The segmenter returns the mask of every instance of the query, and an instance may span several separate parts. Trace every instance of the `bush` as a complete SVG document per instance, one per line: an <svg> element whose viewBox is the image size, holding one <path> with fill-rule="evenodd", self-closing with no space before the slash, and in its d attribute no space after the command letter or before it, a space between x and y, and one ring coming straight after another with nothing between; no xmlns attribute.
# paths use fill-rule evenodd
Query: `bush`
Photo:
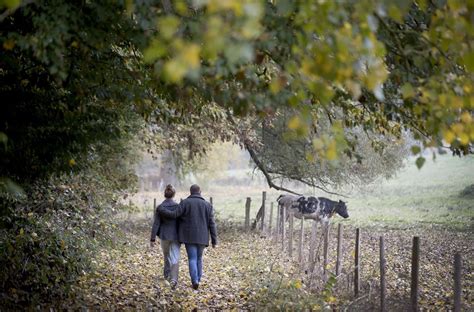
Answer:
<svg viewBox="0 0 474 312"><path fill-rule="evenodd" d="M467 186L460 192L460 196L463 197L474 197L474 184L470 184L472 185Z"/></svg>
<svg viewBox="0 0 474 312"><path fill-rule="evenodd" d="M98 247L112 242L115 226L111 221L114 214L123 208L120 202L120 197L136 184L136 178L128 166L117 166L112 158L103 163L97 161L95 166L87 168L77 173L62 174L45 180L36 182L24 190L28 197L14 197L10 194L0 194L0 280L0 307L10 309L55 306L62 300L73 295L71 286L84 274L93 269L92 260ZM122 154L119 160L123 162L127 155ZM117 169L113 170L114 165Z"/></svg>

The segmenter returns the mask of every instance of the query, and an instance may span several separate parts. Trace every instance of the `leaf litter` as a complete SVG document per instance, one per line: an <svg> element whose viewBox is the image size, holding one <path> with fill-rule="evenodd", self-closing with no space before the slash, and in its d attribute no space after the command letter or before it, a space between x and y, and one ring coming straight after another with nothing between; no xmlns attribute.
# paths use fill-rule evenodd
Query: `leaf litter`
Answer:
<svg viewBox="0 0 474 312"><path fill-rule="evenodd" d="M193 290L189 279L186 253L184 247L181 248L179 283L174 291L162 275L163 257L158 243L152 251L148 245L150 227L149 220L137 219L124 224L124 236L118 238L114 248L106 248L97 254L95 272L84 275L80 283L75 285L76 295L66 306L70 307L98 309L195 310L258 310L265 309L302 310L327 310L338 309L350 311L374 311L379 309L379 253L378 240L381 235L385 237L387 268L387 304L389 312L407 310L410 296L411 238L417 234L421 239L420 295L419 302L422 310L452 310L453 261L454 253L458 250L463 256L463 309L474 310L473 296L474 280L473 268L474 240L470 232L454 232L440 229L424 228L395 229L377 228L361 229L361 298L356 300L353 296L353 267L355 230L351 227L344 228L342 273L337 279L337 284L328 288L328 283L323 282L321 263L317 263L314 274L308 273L308 263L298 264L297 260L297 230L295 236L293 259L282 253L281 241L253 232L245 232L239 227L223 222L219 224L219 244L216 249L206 248L203 258L203 277L199 290ZM336 231L332 228L329 246L327 271L329 276L335 272L336 252ZM322 261L321 245L317 253L317 260ZM308 246L305 246L304 259L308 257ZM306 232L306 243L311 233Z"/></svg>

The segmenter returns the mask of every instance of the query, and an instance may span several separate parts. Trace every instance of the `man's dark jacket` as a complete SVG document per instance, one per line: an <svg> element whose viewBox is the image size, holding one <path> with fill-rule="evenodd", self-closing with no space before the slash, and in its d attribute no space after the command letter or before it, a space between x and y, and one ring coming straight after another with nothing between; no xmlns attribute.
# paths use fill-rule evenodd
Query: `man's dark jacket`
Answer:
<svg viewBox="0 0 474 312"><path fill-rule="evenodd" d="M216 246L217 242L217 235L212 206L209 202L205 201L203 197L199 194L192 194L187 198L179 203L178 209L172 210L168 209L165 207L159 207L158 210L162 217L178 218L178 242L194 244L209 245L209 232L211 237L211 243Z"/></svg>
<svg viewBox="0 0 474 312"><path fill-rule="evenodd" d="M173 211L178 208L178 204L172 199L166 199L156 208L154 216L154 221L151 233L151 241L155 241L156 235L158 235L160 239L165 240L171 240L178 241L177 220L174 218L165 217L160 215L158 211L161 206L165 208Z"/></svg>

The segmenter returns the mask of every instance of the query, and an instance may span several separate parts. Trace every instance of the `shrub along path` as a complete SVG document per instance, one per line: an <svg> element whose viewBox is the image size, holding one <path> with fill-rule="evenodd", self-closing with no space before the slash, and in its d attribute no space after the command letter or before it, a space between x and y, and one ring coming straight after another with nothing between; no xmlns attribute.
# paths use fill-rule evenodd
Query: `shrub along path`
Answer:
<svg viewBox="0 0 474 312"><path fill-rule="evenodd" d="M473 309L473 269L474 241L470 232L454 232L429 228L394 229L380 228L362 229L361 260L361 300L354 301L350 279L343 275L340 283L334 288L312 282L318 290L316 294L309 291L309 276L298 270L298 266L281 253L281 245L268 238L264 238L254 233L246 233L234 226L218 221L219 247L206 249L204 257L204 275L200 288L194 291L190 286L185 249L181 247L180 276L179 286L173 292L162 276L163 258L158 244L153 251L148 246L150 220L137 219L121 223L124 235L117 238L114 248L103 249L95 259L97 269L94 273L86 274L75 288L76 298L66 307L100 309L197 310L252 310L271 309L296 310L305 309L318 310L336 308L351 311L363 310L372 311L378 310L378 236L384 235L387 248L387 295L389 311L406 311L409 298L411 239L413 235L421 235L422 247L420 282L420 307L435 310L452 308L452 258L455 250L462 250L464 260L463 283L463 293L464 309ZM354 230L347 226L344 232L344 245L345 253L343 271L351 276L353 253ZM331 237L328 270L334 270L335 237ZM315 277L313 281L321 278Z"/></svg>

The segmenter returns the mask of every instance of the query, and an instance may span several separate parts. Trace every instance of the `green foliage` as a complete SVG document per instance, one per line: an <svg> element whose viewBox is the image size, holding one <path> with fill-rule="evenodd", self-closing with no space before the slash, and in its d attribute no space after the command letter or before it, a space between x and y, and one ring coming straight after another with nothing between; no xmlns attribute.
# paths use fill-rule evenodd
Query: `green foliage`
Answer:
<svg viewBox="0 0 474 312"><path fill-rule="evenodd" d="M27 306L42 302L46 302L52 298L65 298L68 294L71 284L89 269L91 255L88 248L91 243L89 238L80 228L74 227L74 230L66 230L64 222L60 218L29 213L30 214L14 214L1 219L2 224L7 223L11 228L7 229L1 228L0 251L0 264L4 268L0 276L2 283L2 298L1 303L3 307ZM74 220L72 224L79 221L79 216L74 213Z"/></svg>
<svg viewBox="0 0 474 312"><path fill-rule="evenodd" d="M461 1L440 2L410 1L391 3L384 1L327 1L323 2L301 1L297 3L258 1L228 1L222 4L218 1L206 1L187 5L177 0L174 5L157 12L158 28L153 42L145 51L146 60L154 63L156 76L179 89L188 90L192 85L193 95L186 98L201 98L201 105L212 102L229 109L236 115L246 115L254 113L265 116L272 115L278 107L294 107L300 112L290 126L300 136L306 136L315 121L325 118L325 109L341 109L344 114L341 122L348 126L359 126L379 133L400 136L404 129L411 129L424 148L449 144L456 153L469 153L473 139L472 104L472 73L470 69L474 29L470 20L473 8L472 4ZM320 146L328 158L339 156L345 151L333 148L333 143L326 142Z"/></svg>
<svg viewBox="0 0 474 312"><path fill-rule="evenodd" d="M146 71L140 72L140 64L134 53L142 40L132 21L123 15L121 5L109 3L79 3L55 1L49 4L27 5L15 11L3 21L0 39L3 43L0 94L3 100L0 117L3 147L0 151L0 174L24 183L62 171L76 171L85 166L79 160L86 160L93 149L125 139L131 134L135 134L140 125L139 114L146 114L144 104L151 97L145 91Z"/></svg>
<svg viewBox="0 0 474 312"><path fill-rule="evenodd" d="M111 242L115 233L115 225L111 218L120 207L118 194L120 190L127 190L135 181L125 170L120 177L116 169L112 176L110 168L96 168L83 169L80 174L66 174L37 182L28 189L29 197L20 199L7 195L1 196L0 233L0 264L5 268L0 275L0 279L2 287L0 304L4 307L20 307L50 304L55 305L58 299L64 299L73 295L71 287L87 272L93 269L91 262L98 247ZM127 185L127 189L119 188Z"/></svg>

